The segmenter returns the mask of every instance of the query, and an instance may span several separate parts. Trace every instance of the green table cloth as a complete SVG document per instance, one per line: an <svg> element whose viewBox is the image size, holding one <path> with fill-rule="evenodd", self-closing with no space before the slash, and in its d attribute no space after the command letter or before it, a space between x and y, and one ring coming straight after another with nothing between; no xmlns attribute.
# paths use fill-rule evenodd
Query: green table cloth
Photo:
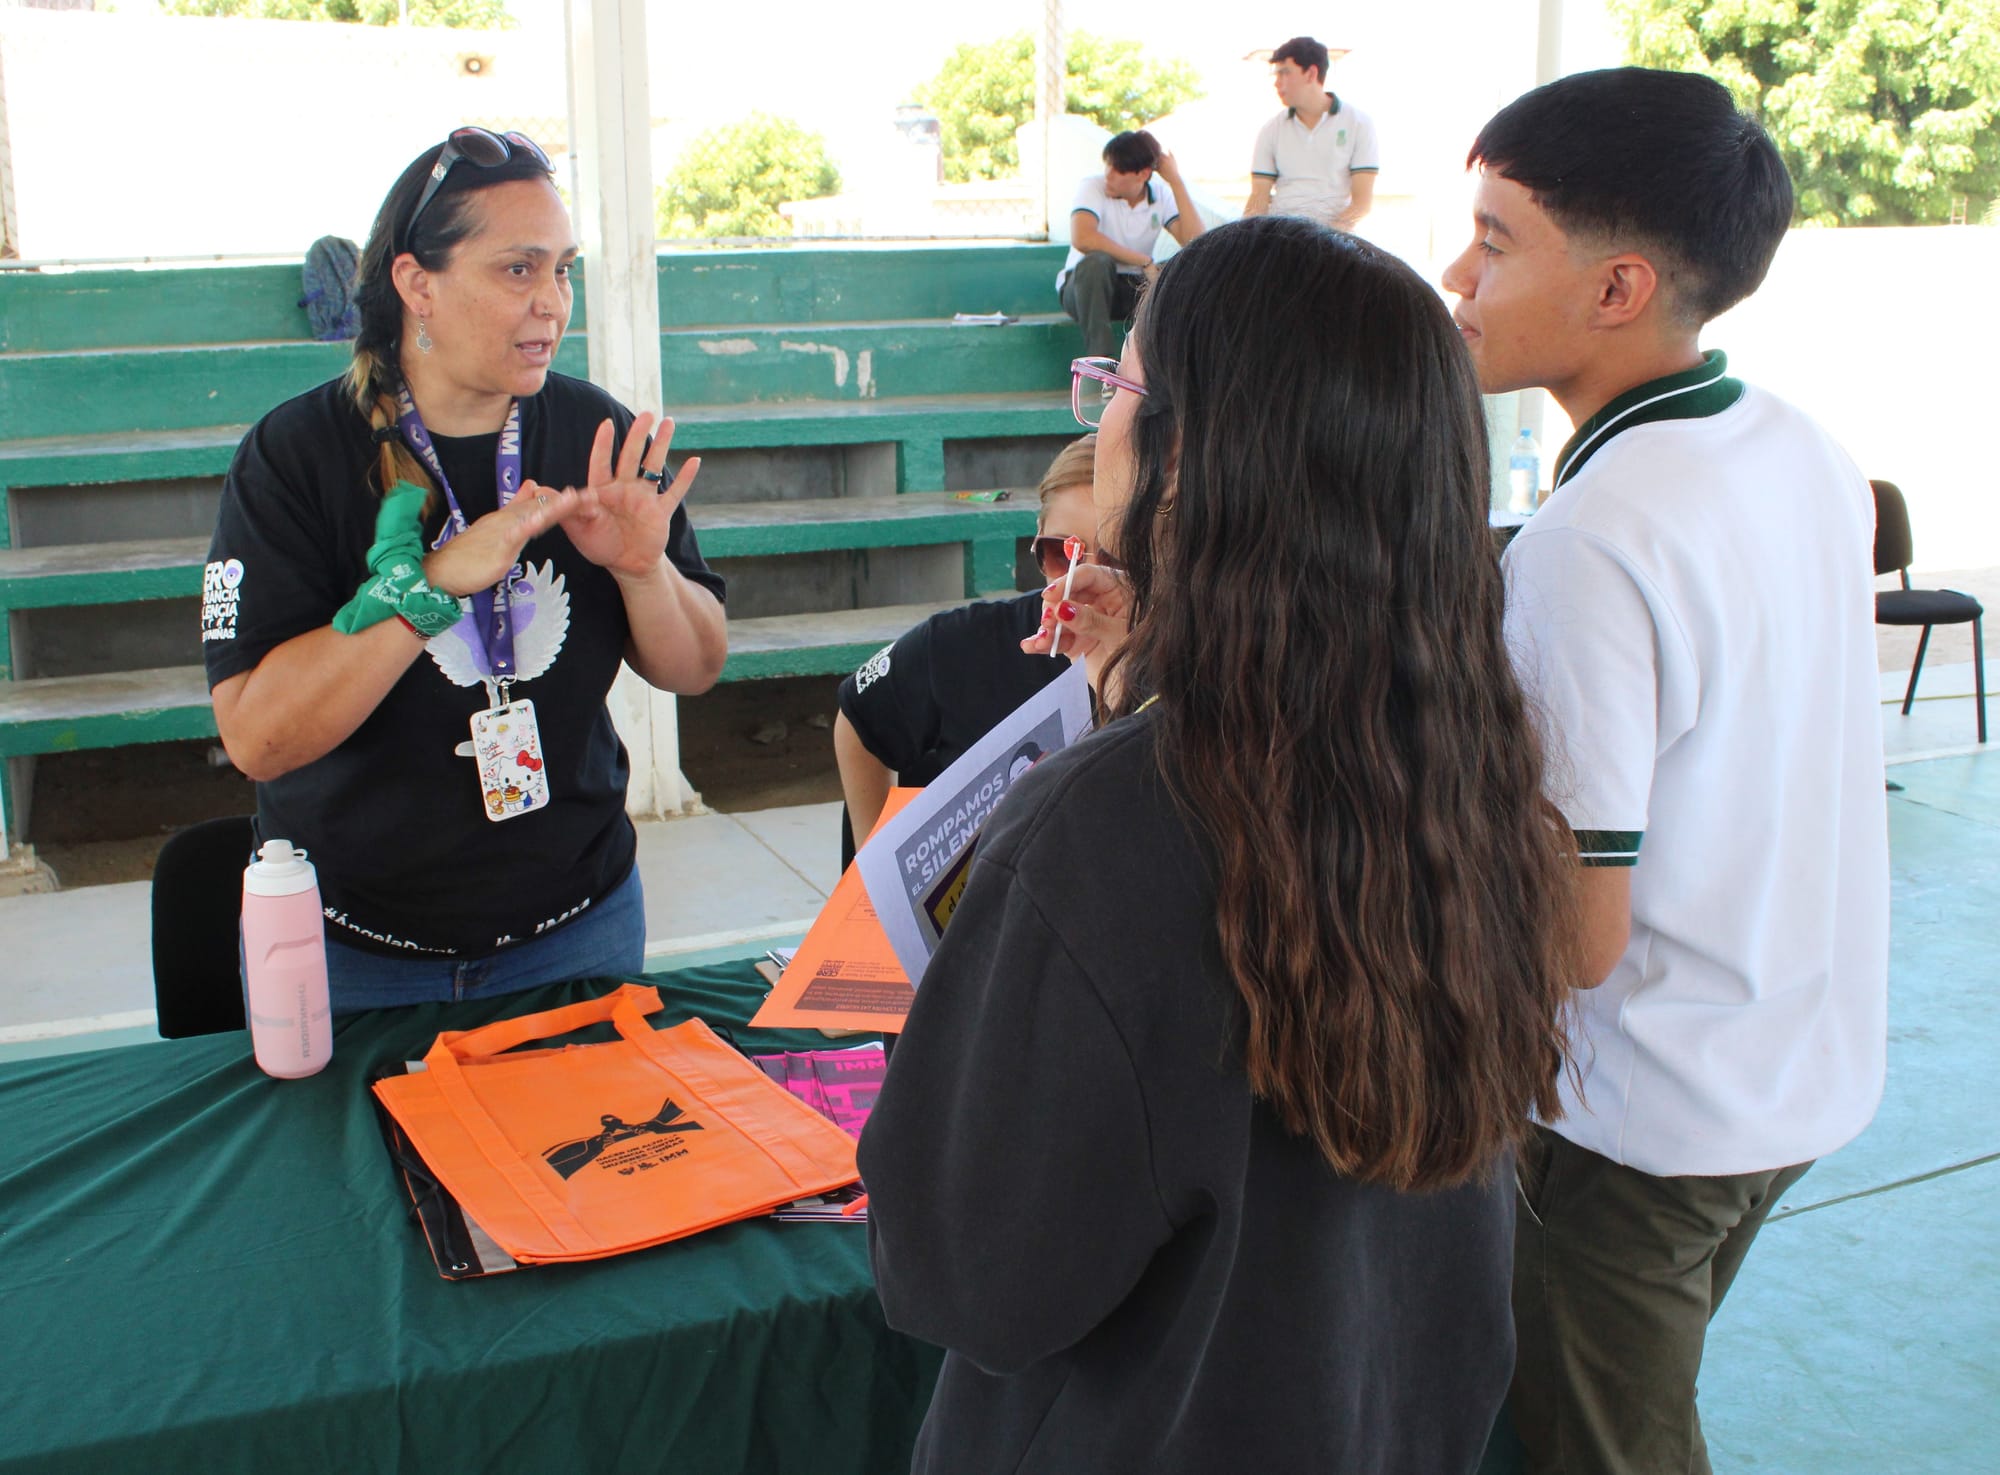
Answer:
<svg viewBox="0 0 2000 1475"><path fill-rule="evenodd" d="M449 1283L438 1276L390 1170L365 1085L371 1074L420 1055L436 1034L595 996L618 980L552 986L490 1001L376 1012L339 1021L329 1069L302 1082L273 1081L256 1070L243 1032L0 1065L0 1472L67 1472L467 1472L890 1475L904 1469L937 1371L938 1352L887 1330L875 1299L861 1226L750 1221L615 1259ZM667 1001L656 1028L697 1015L754 1050L824 1046L819 1035L744 1029L763 987L747 963L649 977Z"/></svg>

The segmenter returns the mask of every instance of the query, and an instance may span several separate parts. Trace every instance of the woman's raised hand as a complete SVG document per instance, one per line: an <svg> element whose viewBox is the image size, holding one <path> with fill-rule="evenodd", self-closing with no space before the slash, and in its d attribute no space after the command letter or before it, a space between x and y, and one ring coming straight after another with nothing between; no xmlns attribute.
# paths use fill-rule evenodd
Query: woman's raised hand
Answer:
<svg viewBox="0 0 2000 1475"><path fill-rule="evenodd" d="M1096 690L1104 664L1122 643L1129 629L1130 589L1120 575L1102 564L1080 563L1074 569L1065 598L1063 579L1052 583L1043 591L1044 613L1040 630L1020 643L1025 654L1048 656L1059 628L1062 633L1057 653L1086 661L1088 680Z"/></svg>
<svg viewBox="0 0 2000 1475"><path fill-rule="evenodd" d="M664 554L671 519L691 487L701 464L698 457L688 459L670 484L660 481L675 429L673 420L643 412L635 420L613 465L614 424L608 419L600 426L591 451L588 480L579 512L564 523L569 539L586 558L618 575L643 576L655 570ZM649 448L646 437L658 427Z"/></svg>
<svg viewBox="0 0 2000 1475"><path fill-rule="evenodd" d="M514 566L527 542L551 528L576 516L585 506L585 498L574 490L554 490L528 480L508 505L486 514L424 559L425 578L433 587L459 597L493 586Z"/></svg>

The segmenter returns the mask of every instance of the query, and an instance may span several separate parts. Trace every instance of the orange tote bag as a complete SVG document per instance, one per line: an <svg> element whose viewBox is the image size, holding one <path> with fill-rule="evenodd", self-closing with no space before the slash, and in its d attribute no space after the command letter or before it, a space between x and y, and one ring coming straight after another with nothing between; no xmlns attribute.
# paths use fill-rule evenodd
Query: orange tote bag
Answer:
<svg viewBox="0 0 2000 1475"><path fill-rule="evenodd" d="M802 1197L830 1192L857 1180L854 1141L695 1019L655 1031L643 1017L664 1007L656 989L628 984L598 999L438 1037L419 1071L378 1080L372 1089L440 1184L498 1245L523 1264L593 1259L650 1246L769 1211ZM609 1020L621 1037L606 1043L522 1051L513 1048Z"/></svg>

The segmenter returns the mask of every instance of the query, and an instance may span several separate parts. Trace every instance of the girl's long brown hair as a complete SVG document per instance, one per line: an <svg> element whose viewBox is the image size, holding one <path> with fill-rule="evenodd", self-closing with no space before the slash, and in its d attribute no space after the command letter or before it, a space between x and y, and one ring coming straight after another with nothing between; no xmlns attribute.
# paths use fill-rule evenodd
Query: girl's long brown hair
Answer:
<svg viewBox="0 0 2000 1475"><path fill-rule="evenodd" d="M1465 349L1434 290L1387 252L1304 221L1261 216L1208 232L1164 267L1134 327L1147 389L1131 431L1136 480L1115 544L1130 566L1136 619L1118 662L1126 709L1157 693L1158 757L1169 786L1211 846L1222 957L1242 1003L1243 1054L1252 1091L1343 1174L1408 1190L1451 1186L1489 1170L1534 1112L1554 1118L1577 940L1573 845L1560 817L1543 798L1541 749L1502 641L1503 590L1487 522L1490 471L1479 390Z"/></svg>

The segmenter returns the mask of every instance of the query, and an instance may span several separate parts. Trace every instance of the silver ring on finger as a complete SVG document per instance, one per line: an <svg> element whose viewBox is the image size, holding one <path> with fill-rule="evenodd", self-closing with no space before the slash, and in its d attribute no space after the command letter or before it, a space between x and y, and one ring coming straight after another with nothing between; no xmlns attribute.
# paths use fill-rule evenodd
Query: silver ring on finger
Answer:
<svg viewBox="0 0 2000 1475"><path fill-rule="evenodd" d="M653 470L641 467L637 476L642 480L652 483L657 487L663 482L665 473L664 468L657 470Z"/></svg>
<svg viewBox="0 0 2000 1475"><path fill-rule="evenodd" d="M536 505L538 510L545 510L549 500L547 493L537 494Z"/></svg>

